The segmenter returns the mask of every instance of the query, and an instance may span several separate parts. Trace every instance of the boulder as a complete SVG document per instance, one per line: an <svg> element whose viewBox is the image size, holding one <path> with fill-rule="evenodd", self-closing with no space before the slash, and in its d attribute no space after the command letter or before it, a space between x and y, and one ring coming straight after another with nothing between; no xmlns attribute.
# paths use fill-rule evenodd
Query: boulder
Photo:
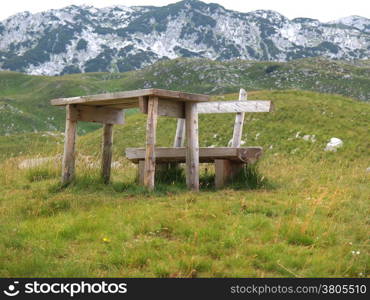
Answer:
<svg viewBox="0 0 370 300"><path fill-rule="evenodd" d="M329 142L326 146L324 150L325 151L327 151L336 152L338 148L339 148L343 146L343 141L341 139L333 137L334 138L331 138Z"/></svg>

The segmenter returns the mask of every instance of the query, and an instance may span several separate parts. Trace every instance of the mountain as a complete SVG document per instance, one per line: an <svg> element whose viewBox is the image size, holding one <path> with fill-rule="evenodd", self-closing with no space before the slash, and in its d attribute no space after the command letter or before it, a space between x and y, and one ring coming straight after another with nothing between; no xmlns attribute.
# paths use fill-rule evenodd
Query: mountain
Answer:
<svg viewBox="0 0 370 300"><path fill-rule="evenodd" d="M238 60L223 62L204 59L181 59L161 61L141 70L119 73L94 73L76 74L52 77L29 75L12 72L0 72L0 135L8 135L18 133L30 132L63 130L65 114L64 109L59 109L50 105L49 100L58 97L68 97L145 88L151 87L210 94L220 94L238 91L241 86L249 91L258 90L277 90L296 89L344 95L365 101L370 100L370 61L360 61L353 63L316 58L310 58L281 63L277 62L257 62ZM82 134L97 128L97 124L89 123L81 123L78 128Z"/></svg>
<svg viewBox="0 0 370 300"><path fill-rule="evenodd" d="M327 23L323 23L315 19L301 18L290 20L277 12L266 10L261 10L245 13L228 10L217 4L208 4L194 0L186 0L162 7L134 7L116 6L99 9L91 6L71 6L61 9L32 14L25 12L14 15L0 23L0 69L18 71L36 75L55 75L85 72L122 72L141 68L160 60L181 57L195 57L223 61L238 59L265 61L287 61L298 58L321 56L333 59L349 60L370 58L370 19L354 16Z"/></svg>
<svg viewBox="0 0 370 300"><path fill-rule="evenodd" d="M341 24L355 28L366 33L370 33L370 19L365 18L360 16L349 16L337 20L335 21L329 22L329 24Z"/></svg>

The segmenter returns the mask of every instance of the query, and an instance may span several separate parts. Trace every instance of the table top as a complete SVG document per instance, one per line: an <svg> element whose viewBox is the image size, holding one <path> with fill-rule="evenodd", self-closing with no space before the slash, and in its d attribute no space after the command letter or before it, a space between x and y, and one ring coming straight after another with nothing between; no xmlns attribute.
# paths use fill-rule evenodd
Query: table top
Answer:
<svg viewBox="0 0 370 300"><path fill-rule="evenodd" d="M207 95L187 93L177 91L158 89L142 89L140 90L136 90L103 94L83 96L67 98L60 98L51 100L51 104L55 106L64 106L70 104L80 104L94 106L102 106L123 109L139 107L139 98L142 97L156 96L160 100L162 99L185 102L202 102L209 101L210 97Z"/></svg>

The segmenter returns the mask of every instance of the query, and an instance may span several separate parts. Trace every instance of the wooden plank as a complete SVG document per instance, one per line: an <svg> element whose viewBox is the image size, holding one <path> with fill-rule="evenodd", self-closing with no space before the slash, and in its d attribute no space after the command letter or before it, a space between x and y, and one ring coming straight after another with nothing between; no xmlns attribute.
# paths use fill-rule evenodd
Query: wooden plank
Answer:
<svg viewBox="0 0 370 300"><path fill-rule="evenodd" d="M228 160L217 159L216 161L215 159L215 185L216 189L221 188L233 179L242 169L245 164L241 162L237 162Z"/></svg>
<svg viewBox="0 0 370 300"><path fill-rule="evenodd" d="M142 113L147 114L148 112L148 101L149 97L140 96L139 99L139 108Z"/></svg>
<svg viewBox="0 0 370 300"><path fill-rule="evenodd" d="M77 113L75 117L77 121L92 122L96 122L106 124L124 124L124 112L120 109L116 109L103 107L99 107L82 105L76 105Z"/></svg>
<svg viewBox="0 0 370 300"><path fill-rule="evenodd" d="M185 103L183 102L170 100L164 99L160 99L159 102L158 111L158 115L163 116L179 118L185 118Z"/></svg>
<svg viewBox="0 0 370 300"><path fill-rule="evenodd" d="M215 161L215 188L218 189L222 187L226 184L226 180L230 172L230 160L218 159L216 160Z"/></svg>
<svg viewBox="0 0 370 300"><path fill-rule="evenodd" d="M200 162L212 162L216 159L225 159L237 161L241 161L250 163L254 163L262 154L262 147L244 147L240 148L222 147L211 148L207 147L199 147L199 158ZM176 148L166 148L160 147L155 149L156 157L156 162L177 162L182 163L186 161L186 147ZM145 160L145 148L126 148L126 157L133 162L137 163L141 160Z"/></svg>
<svg viewBox="0 0 370 300"><path fill-rule="evenodd" d="M153 93L152 89L145 89L141 90L135 90L122 92L118 92L101 94L81 96L76 97L64 98L60 98L51 100L51 104L54 105L79 104L106 102L112 101L117 103L122 102L122 103L127 102L137 101L139 96L147 96Z"/></svg>
<svg viewBox="0 0 370 300"><path fill-rule="evenodd" d="M171 100L167 99L159 99L158 108L158 114L159 116L163 116L179 118L185 118L185 111L184 102ZM147 114L148 112L148 104L147 97L140 97L139 102L139 107L141 112Z"/></svg>
<svg viewBox="0 0 370 300"><path fill-rule="evenodd" d="M239 160L244 162L247 163L252 164L256 163L258 159L262 156L263 152L263 151L262 147L243 147L241 148L237 148L237 153Z"/></svg>
<svg viewBox="0 0 370 300"><path fill-rule="evenodd" d="M145 162L144 160L140 160L138 164L138 182L140 185L144 185L144 174L145 166Z"/></svg>
<svg viewBox="0 0 370 300"><path fill-rule="evenodd" d="M63 106L69 104L81 104L86 105L99 106L119 104L136 104L138 107L138 96L133 97L129 98L125 98L121 97L118 93L113 93L109 94L102 94L96 95L82 96L66 98L62 98L54 99L50 101L51 105L58 106Z"/></svg>
<svg viewBox="0 0 370 300"><path fill-rule="evenodd" d="M252 101L220 101L199 103L197 104L198 108L198 114L217 113L231 113L254 112L271 112L273 108L271 101L264 100Z"/></svg>
<svg viewBox="0 0 370 300"><path fill-rule="evenodd" d="M114 108L119 108L123 107L124 109L129 108L135 108L139 107L139 102L138 98L134 98L130 99L119 99L105 100L83 101L80 103L74 103L77 104L88 106L98 106L103 107L101 106L106 106Z"/></svg>
<svg viewBox="0 0 370 300"><path fill-rule="evenodd" d="M177 120L177 125L175 137L173 145L173 147L182 147L184 146L185 136L185 119L181 119L181 118Z"/></svg>
<svg viewBox="0 0 370 300"><path fill-rule="evenodd" d="M158 103L158 97L150 96L148 103L148 112L146 132L146 152L145 156L144 177L144 185L150 190L154 189L155 179L155 161L156 163L155 154L156 132L157 123Z"/></svg>
<svg viewBox="0 0 370 300"><path fill-rule="evenodd" d="M189 102L185 104L185 112L186 118L185 122L186 128L186 139L187 143L186 150L186 179L188 188L194 191L199 191L199 150L198 127L198 118L197 105Z"/></svg>
<svg viewBox="0 0 370 300"><path fill-rule="evenodd" d="M75 175L75 148L77 128L77 122L76 117L77 111L75 105L66 105L66 123L65 132L64 151L62 163L62 181L61 179L63 185L70 183L73 179Z"/></svg>
<svg viewBox="0 0 370 300"><path fill-rule="evenodd" d="M51 100L51 105L61 106L69 104L79 104L102 105L124 103L136 103L138 106L138 98L142 96L156 96L162 99L171 99L181 101L188 101L192 102L209 101L210 97L206 95L186 93L177 91L166 90L158 89L142 89L140 90L136 90L121 92L110 93L94 95L81 96L77 97L65 98L60 98Z"/></svg>
<svg viewBox="0 0 370 300"><path fill-rule="evenodd" d="M112 156L113 134L113 125L111 124L105 124L104 127L103 132L102 153L102 169L101 174L105 184L109 183L110 179L111 170Z"/></svg>
<svg viewBox="0 0 370 300"><path fill-rule="evenodd" d="M230 168L229 167L229 160L220 159L216 159L218 160L215 160L215 188L220 188L224 186L226 182L226 178Z"/></svg>
<svg viewBox="0 0 370 300"><path fill-rule="evenodd" d="M159 97L161 99L169 99L182 101L191 102L198 102L209 101L210 99L209 95L199 94L189 93L178 91L159 89L152 89L152 95Z"/></svg>
<svg viewBox="0 0 370 300"><path fill-rule="evenodd" d="M175 136L174 140L173 147L182 147L184 146L185 138L185 119L180 118L177 120L177 124ZM176 163L171 163L171 168L179 168L179 164L175 162Z"/></svg>
<svg viewBox="0 0 370 300"><path fill-rule="evenodd" d="M240 147L242 135L244 121L245 113L243 112L238 112L236 115L235 120L233 134L232 142L231 146L234 147ZM247 93L244 89L240 89L239 97L239 101L242 101L247 100Z"/></svg>
<svg viewBox="0 0 370 300"><path fill-rule="evenodd" d="M114 102L112 104L108 103L103 103L102 107L117 109L128 109L135 108L139 107L139 105L138 101L132 101L134 102L124 103L118 103L118 104ZM87 105L90 106L96 106L101 107L97 104L95 105Z"/></svg>

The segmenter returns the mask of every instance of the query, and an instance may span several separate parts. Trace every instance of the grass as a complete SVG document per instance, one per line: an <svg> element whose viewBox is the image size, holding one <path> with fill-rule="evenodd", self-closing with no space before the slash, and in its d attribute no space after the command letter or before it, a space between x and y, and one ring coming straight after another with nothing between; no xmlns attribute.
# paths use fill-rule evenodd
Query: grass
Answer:
<svg viewBox="0 0 370 300"><path fill-rule="evenodd" d="M286 276L291 277L342 276L361 277L368 273L368 226L366 226L369 190L366 184L368 180L361 165L355 164L350 167L329 162L314 163L282 157L274 163L263 160L260 166L264 173L278 187L247 190L236 190L228 188L218 192L211 189L204 190L198 195L187 191L181 186L160 186L153 194L135 185L129 176L125 177L124 171L114 173L113 184L106 186L94 175L80 169L76 183L64 189L58 188L58 176L44 176L35 181L24 174L16 174L7 180L17 182L2 192L5 198L1 202L1 241L0 276L148 276L163 277ZM328 174L327 170L336 166L335 174ZM360 255L353 255L351 251L360 251Z"/></svg>
<svg viewBox="0 0 370 300"><path fill-rule="evenodd" d="M6 136L0 136L0 162L10 158L11 157L18 157L24 155L36 155L42 153L43 155L53 153L55 152L56 145L62 146L64 140L64 136L60 133L52 133L52 135L49 133L30 133L26 134L17 134Z"/></svg>
<svg viewBox="0 0 370 300"><path fill-rule="evenodd" d="M98 276L102 277L298 277L369 277L369 218L370 174L365 170L369 166L368 121L370 113L369 105L338 96L298 91L262 91L249 94L250 99L273 99L278 110L273 114L247 114L244 139L248 145L262 145L266 152L257 167L245 170L235 182L218 192L212 185L213 169L211 165L203 165L201 175L202 189L199 195L186 190L181 171L160 178L156 190L149 192L135 184L136 168L122 157L122 150L128 146L141 146L145 121L141 115L130 115L125 126L116 127L114 160L120 163L121 167L113 169L111 184L105 186L99 177L99 169L95 166L100 154L100 130L79 138L77 164L77 177L74 183L63 189L59 183L59 165L52 161L33 169L18 169L19 161L34 155L34 150L3 160L0 171L0 277ZM201 144L218 146L226 145L231 135L233 116L203 116L200 121ZM175 121L161 118L158 130L158 143L164 146L170 144L172 137L167 134L175 131ZM344 140L344 146L335 153L323 152L325 145L333 135ZM61 145L52 148L46 147L46 155L55 155L61 152ZM316 134L316 143L295 137L300 130L299 136ZM224 99L232 99L237 95L225 95ZM212 122L213 126L206 126L207 122ZM40 147L40 156L45 155Z"/></svg>

